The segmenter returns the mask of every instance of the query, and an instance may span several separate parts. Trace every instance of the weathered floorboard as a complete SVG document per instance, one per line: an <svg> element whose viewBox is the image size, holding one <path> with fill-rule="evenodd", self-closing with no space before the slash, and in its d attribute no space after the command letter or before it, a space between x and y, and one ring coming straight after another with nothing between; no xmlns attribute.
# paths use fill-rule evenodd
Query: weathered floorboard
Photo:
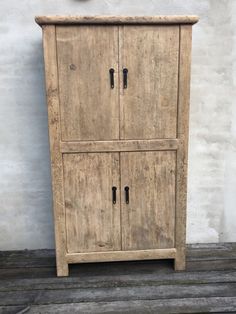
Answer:
<svg viewBox="0 0 236 314"><path fill-rule="evenodd" d="M155 272L151 274L145 273L137 274L138 276L131 274L110 275L103 274L99 276L94 276L91 274L85 277L79 277L59 278L40 278L24 279L2 280L0 283L0 292L25 290L26 291L35 289L40 290L49 290L72 289L81 288L85 289L92 288L126 287L143 286L171 285L196 284L219 283L236 283L236 271L212 271L208 272L185 272L165 273Z"/></svg>
<svg viewBox="0 0 236 314"><path fill-rule="evenodd" d="M179 287L172 285L145 286L127 287L94 288L84 289L71 289L49 290L14 291L6 292L0 292L0 305L13 305L36 304L49 304L91 302L104 302L138 300L145 300L174 299L184 297L188 298L213 297L234 297L236 294L236 283L220 283L214 284L179 285Z"/></svg>
<svg viewBox="0 0 236 314"><path fill-rule="evenodd" d="M164 314L177 313L185 314L190 313L231 313L235 313L236 305L236 297L214 297L212 298L183 298L179 299L147 300L124 301L112 302L102 302L96 303L92 302L88 303L55 304L47 305L37 305L21 307L0 307L0 313L9 314L18 313L37 314L41 313L48 314L56 314L87 313L99 314L108 313L116 313L129 314L136 313L140 314L147 313L160 313ZM22 309L22 313L18 311ZM26 312L23 311L25 307Z"/></svg>
<svg viewBox="0 0 236 314"><path fill-rule="evenodd" d="M55 254L53 250L20 251L0 252L0 314L49 313L141 313L236 313L236 260L235 256L236 248L236 243L227 243L225 244L206 244L188 245L187 250L187 270L183 272L174 272L172 260L144 261L80 264L70 266L70 277L56 278Z"/></svg>
<svg viewBox="0 0 236 314"><path fill-rule="evenodd" d="M40 267L55 267L55 250L43 249L45 250L33 250L11 251L0 251L0 269L3 268ZM212 243L210 244L197 244L187 245L187 251L186 253L187 257L187 261L208 260L215 260L224 259L233 260L236 256L236 243Z"/></svg>

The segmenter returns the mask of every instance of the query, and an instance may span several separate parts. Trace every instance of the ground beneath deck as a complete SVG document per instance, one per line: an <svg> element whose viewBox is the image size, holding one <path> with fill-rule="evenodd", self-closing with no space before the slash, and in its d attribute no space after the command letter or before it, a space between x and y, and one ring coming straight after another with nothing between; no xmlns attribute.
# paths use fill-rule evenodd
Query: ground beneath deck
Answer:
<svg viewBox="0 0 236 314"><path fill-rule="evenodd" d="M0 252L0 313L4 314L15 313L21 314L26 313L54 313L159 313L236 313L236 243L227 243L223 244L205 244L188 246L187 253L187 270L183 272L174 272L173 267L173 262L169 260L161 261L123 262L70 265L70 277L64 278L56 278L55 257L53 250L20 251Z"/></svg>

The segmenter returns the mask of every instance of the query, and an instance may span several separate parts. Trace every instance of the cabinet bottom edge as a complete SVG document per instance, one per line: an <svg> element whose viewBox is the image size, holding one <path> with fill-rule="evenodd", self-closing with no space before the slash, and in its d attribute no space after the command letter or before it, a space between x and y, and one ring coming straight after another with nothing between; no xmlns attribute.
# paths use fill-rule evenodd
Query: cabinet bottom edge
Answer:
<svg viewBox="0 0 236 314"><path fill-rule="evenodd" d="M167 249L160 249L140 250L118 251L95 252L79 253L70 253L66 254L66 260L67 264L80 263L105 262L120 261L143 260L162 259L174 259L176 256L176 248L169 248Z"/></svg>

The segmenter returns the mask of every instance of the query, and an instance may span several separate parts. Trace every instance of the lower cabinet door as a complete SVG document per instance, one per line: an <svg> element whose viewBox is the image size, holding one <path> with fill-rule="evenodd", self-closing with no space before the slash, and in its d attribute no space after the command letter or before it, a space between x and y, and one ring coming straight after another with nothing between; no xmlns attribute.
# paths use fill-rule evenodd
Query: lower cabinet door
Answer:
<svg viewBox="0 0 236 314"><path fill-rule="evenodd" d="M120 180L119 157L119 153L81 153L77 154L63 154L63 161L65 203L66 221L67 243L67 250L69 253L82 252L92 252L118 250L122 249L121 248L120 219Z"/></svg>
<svg viewBox="0 0 236 314"><path fill-rule="evenodd" d="M121 210L122 232L122 250L136 250L147 249L170 248L174 248L175 220L175 201L176 153L173 151L156 151L154 152L126 152L120 154L121 162Z"/></svg>

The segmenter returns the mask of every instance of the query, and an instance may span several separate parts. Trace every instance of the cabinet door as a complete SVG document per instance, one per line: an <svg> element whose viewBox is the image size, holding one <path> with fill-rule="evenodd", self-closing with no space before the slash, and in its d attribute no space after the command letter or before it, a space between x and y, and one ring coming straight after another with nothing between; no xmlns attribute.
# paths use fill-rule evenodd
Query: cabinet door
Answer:
<svg viewBox="0 0 236 314"><path fill-rule="evenodd" d="M56 31L58 64L59 86L61 121L62 140L66 141L81 140L94 140L119 139L119 126L118 61L118 26L104 26L82 25L80 26L57 26ZM109 69L114 68L114 88L111 88L110 74Z"/></svg>
<svg viewBox="0 0 236 314"><path fill-rule="evenodd" d="M80 252L90 252L116 250L121 250L120 233L120 187L119 183L120 179L119 166L119 153L83 153L79 154L63 154L65 194L66 228L67 236L67 249L69 253ZM117 187L116 196L116 203L113 205L113 194L112 187Z"/></svg>
<svg viewBox="0 0 236 314"><path fill-rule="evenodd" d="M125 26L121 28L120 43L120 57L121 68L128 68L128 81L127 88L123 88L123 83L121 80L121 139L141 139L164 138L176 138L176 132L178 73L179 39L179 26L150 26Z"/></svg>
<svg viewBox="0 0 236 314"><path fill-rule="evenodd" d="M122 250L128 250L170 248L174 248L175 216L175 187L176 153L171 151L164 151L162 152L135 152L121 153L121 191L122 229ZM129 186L129 204L126 203L124 187Z"/></svg>

